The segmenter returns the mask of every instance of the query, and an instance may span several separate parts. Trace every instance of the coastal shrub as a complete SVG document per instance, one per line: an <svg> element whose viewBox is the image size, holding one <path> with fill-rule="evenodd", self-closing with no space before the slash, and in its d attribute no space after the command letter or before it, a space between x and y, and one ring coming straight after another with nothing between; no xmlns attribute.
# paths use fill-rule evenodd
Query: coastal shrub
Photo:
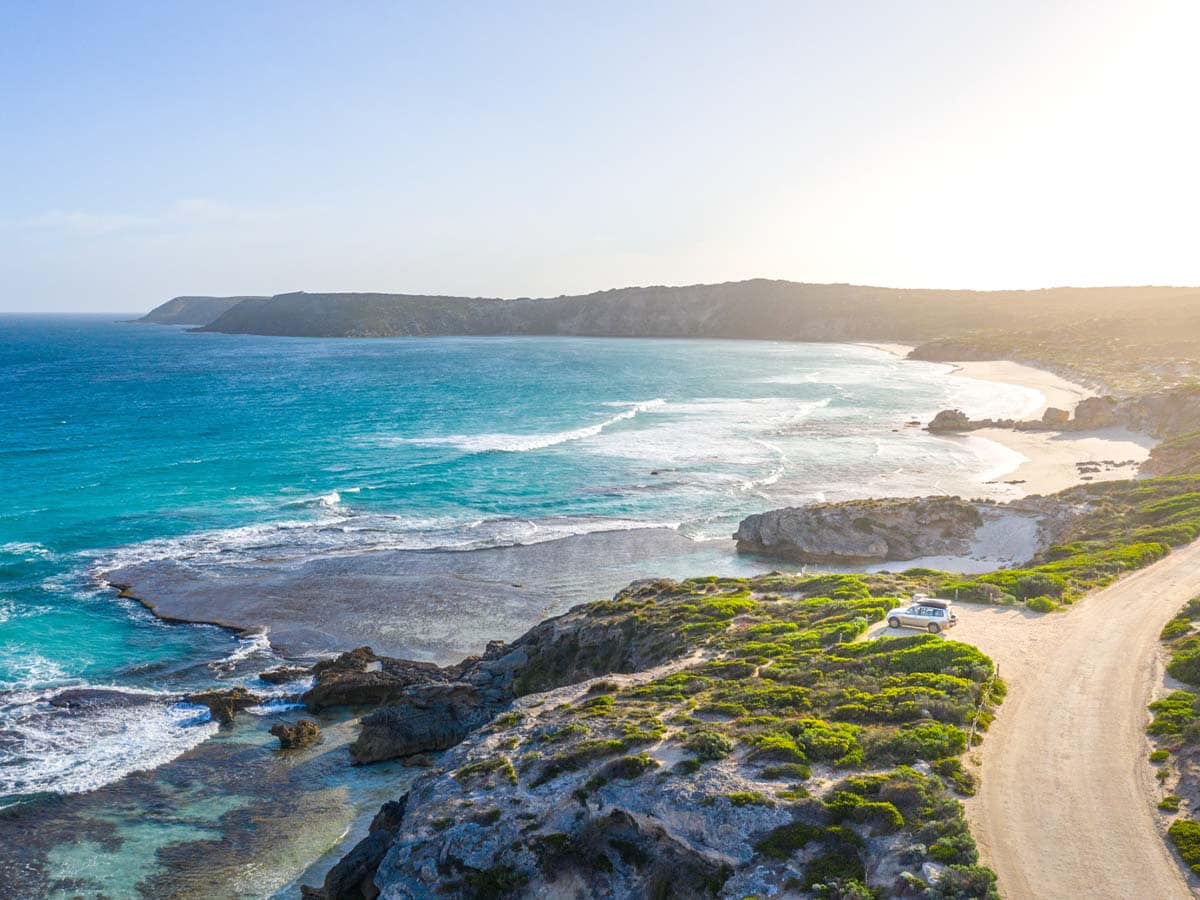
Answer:
<svg viewBox="0 0 1200 900"><path fill-rule="evenodd" d="M807 759L790 734L774 732L749 736L746 742L752 748L748 759L755 760L805 763Z"/></svg>
<svg viewBox="0 0 1200 900"><path fill-rule="evenodd" d="M806 757L819 760L840 760L859 748L859 736L861 729L857 726L844 723L832 723L814 718L803 718L789 730L794 737L795 743Z"/></svg>
<svg viewBox="0 0 1200 900"><path fill-rule="evenodd" d="M514 785L518 783L517 773L508 757L503 756L473 762L463 767L456 772L454 777L461 782L466 782L497 773Z"/></svg>
<svg viewBox="0 0 1200 900"><path fill-rule="evenodd" d="M927 722L872 736L867 742L866 753L868 759L889 761L902 764L922 760L931 761L962 753L966 748L967 736L964 731L953 725L936 722Z"/></svg>
<svg viewBox="0 0 1200 900"><path fill-rule="evenodd" d="M1183 636L1189 633L1192 629L1192 623L1190 619L1178 617L1174 617L1165 625L1160 633L1160 640L1167 642Z"/></svg>
<svg viewBox="0 0 1200 900"><path fill-rule="evenodd" d="M812 859L806 867L805 876L810 888L831 883L850 882L864 883L866 879L864 866L858 847L847 843L839 843L826 852Z"/></svg>
<svg viewBox="0 0 1200 900"><path fill-rule="evenodd" d="M1149 734L1159 736L1181 734L1200 717L1200 712L1197 708L1200 697L1188 691L1176 690L1166 697L1151 703L1149 707L1153 714L1153 719L1147 729Z"/></svg>
<svg viewBox="0 0 1200 900"><path fill-rule="evenodd" d="M1200 822L1188 819L1179 819L1172 823L1168 830L1168 835L1184 863L1196 874L1200 874Z"/></svg>
<svg viewBox="0 0 1200 900"><path fill-rule="evenodd" d="M977 785L977 779L975 775L964 768L960 759L956 757L946 757L931 764L932 770L950 782L956 792L964 796L972 796L976 793Z"/></svg>
<svg viewBox="0 0 1200 900"><path fill-rule="evenodd" d="M618 780L628 781L640 777L646 773L659 767L661 763L643 753L636 756L626 756L607 763L586 783L585 789L589 791L596 790L611 781Z"/></svg>
<svg viewBox="0 0 1200 900"><path fill-rule="evenodd" d="M974 864L978 858L978 851L974 841L968 831L964 830L959 832L940 837L929 846L929 855L933 860L949 864Z"/></svg>
<svg viewBox="0 0 1200 900"><path fill-rule="evenodd" d="M1160 639L1164 641L1170 641L1188 634L1191 630L1193 622L1200 618L1200 597L1189 600L1176 616L1167 623L1160 634Z"/></svg>
<svg viewBox="0 0 1200 900"><path fill-rule="evenodd" d="M719 732L712 730L704 730L691 735L685 742L685 747L697 760L708 761L719 759L727 755L733 750L734 744L729 738Z"/></svg>
<svg viewBox="0 0 1200 900"><path fill-rule="evenodd" d="M860 575L849 575L831 574L807 578L799 583L797 590L807 596L818 596L836 599L866 599L871 597L870 588Z"/></svg>
<svg viewBox="0 0 1200 900"><path fill-rule="evenodd" d="M1047 596L1037 596L1029 599L1026 603L1027 608L1036 612L1045 613L1051 612L1059 608L1059 604L1054 600Z"/></svg>
<svg viewBox="0 0 1200 900"><path fill-rule="evenodd" d="M727 800L735 807L741 807L751 805L768 806L774 806L774 801L770 798L759 792L736 792L725 795Z"/></svg>
<svg viewBox="0 0 1200 900"><path fill-rule="evenodd" d="M1200 686L1200 637L1194 637L1185 640L1174 650L1167 665L1167 671L1170 675L1178 680L1191 685Z"/></svg>
<svg viewBox="0 0 1200 900"><path fill-rule="evenodd" d="M563 754L545 760L541 771L531 784L534 789L566 773L577 770L591 761L623 752L626 748L625 740L609 739L599 739L582 742Z"/></svg>
<svg viewBox="0 0 1200 900"><path fill-rule="evenodd" d="M1181 797L1174 795L1167 795L1158 802L1157 807L1160 811L1169 812L1178 812L1182 801Z"/></svg>
<svg viewBox="0 0 1200 900"><path fill-rule="evenodd" d="M813 841L825 839L828 830L824 827L801 822L793 822L774 829L754 845L755 852L774 859L786 860L794 853Z"/></svg>
<svg viewBox="0 0 1200 900"><path fill-rule="evenodd" d="M764 780L806 780L811 777L811 767L801 763L783 763L763 767L758 776Z"/></svg>
<svg viewBox="0 0 1200 900"><path fill-rule="evenodd" d="M1152 751L1149 755L1149 761L1154 764L1159 764L1164 762L1168 759L1170 754L1168 750L1164 748L1160 748Z"/></svg>
<svg viewBox="0 0 1200 900"><path fill-rule="evenodd" d="M1001 900L996 886L997 876L991 869L976 865L951 865L944 869L937 883L929 892L930 900Z"/></svg>

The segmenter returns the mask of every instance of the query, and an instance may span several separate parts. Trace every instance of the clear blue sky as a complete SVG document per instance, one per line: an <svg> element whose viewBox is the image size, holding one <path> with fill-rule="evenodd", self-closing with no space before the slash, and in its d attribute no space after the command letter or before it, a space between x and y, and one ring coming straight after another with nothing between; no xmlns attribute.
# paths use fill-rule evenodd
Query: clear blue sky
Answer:
<svg viewBox="0 0 1200 900"><path fill-rule="evenodd" d="M1200 283L1195 212L1200 205L1198 2L614 3L7 2L0 5L0 310L141 310L177 293L272 293L293 290L378 290L499 296L554 295L632 284L710 282L758 276L896 285L982 288L1114 283Z"/></svg>

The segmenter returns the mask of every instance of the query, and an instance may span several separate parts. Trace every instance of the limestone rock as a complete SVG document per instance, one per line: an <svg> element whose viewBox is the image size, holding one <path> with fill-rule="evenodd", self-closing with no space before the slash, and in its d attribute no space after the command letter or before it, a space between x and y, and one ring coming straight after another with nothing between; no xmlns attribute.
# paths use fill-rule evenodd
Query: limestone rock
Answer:
<svg viewBox="0 0 1200 900"><path fill-rule="evenodd" d="M279 739L281 750L300 749L314 744L320 737L321 731L316 722L308 719L302 719L291 726L281 722L271 726L270 733Z"/></svg>
<svg viewBox="0 0 1200 900"><path fill-rule="evenodd" d="M935 433L942 433L969 430L974 427L972 420L960 409L939 411L927 427L929 431Z"/></svg>
<svg viewBox="0 0 1200 900"><path fill-rule="evenodd" d="M492 696L472 684L459 682L448 684L430 684L412 688L393 705L380 708L364 718L360 735L350 747L351 757L357 765L451 748L464 739L470 732L491 720L503 705Z"/></svg>
<svg viewBox="0 0 1200 900"><path fill-rule="evenodd" d="M191 694L185 697L186 702L207 706L214 720L223 725L232 724L236 712L248 707L261 704L264 698L254 694L241 686L235 688L210 690Z"/></svg>
<svg viewBox="0 0 1200 900"><path fill-rule="evenodd" d="M380 657L368 647L361 647L332 659L320 662L312 669L316 683L300 698L309 709L315 711L334 706L362 706L386 704L400 699L409 688L425 683L451 681L457 674L456 669L444 669L431 663Z"/></svg>
<svg viewBox="0 0 1200 900"><path fill-rule="evenodd" d="M1080 401L1075 410L1074 425L1077 430L1088 430L1112 426L1116 421L1116 402L1110 397L1091 397Z"/></svg>
<svg viewBox="0 0 1200 900"><path fill-rule="evenodd" d="M924 556L965 555L982 520L980 511L975 505L955 497L853 501L779 509L747 517L734 535L739 551L757 553L803 562L834 564L854 564L913 559Z"/></svg>
<svg viewBox="0 0 1200 900"><path fill-rule="evenodd" d="M1043 414L1042 421L1044 424L1053 428L1064 428L1070 423L1071 415L1069 411L1053 407L1048 407Z"/></svg>
<svg viewBox="0 0 1200 900"><path fill-rule="evenodd" d="M303 678L310 674L310 669L301 666L283 665L259 673L259 677L262 681L272 684L283 684Z"/></svg>

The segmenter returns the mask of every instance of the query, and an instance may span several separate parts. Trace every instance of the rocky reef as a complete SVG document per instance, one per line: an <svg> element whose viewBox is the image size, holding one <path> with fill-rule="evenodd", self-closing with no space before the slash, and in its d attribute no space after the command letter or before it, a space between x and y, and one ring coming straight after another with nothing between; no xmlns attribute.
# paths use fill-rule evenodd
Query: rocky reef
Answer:
<svg viewBox="0 0 1200 900"><path fill-rule="evenodd" d="M406 719L421 721L443 701L462 736L406 796L383 808L366 836L306 898L555 896L626 897L863 896L868 888L913 897L993 897L994 875L981 867L955 793L971 793L974 782L957 757L967 748L972 724L985 729L1002 691L990 660L971 647L928 635L851 642L897 602L894 595L927 586L917 576L827 577L772 577L645 582L541 624L511 645L493 645L481 659L464 661L458 681L415 686L387 709L391 729ZM424 742L450 743L455 735L426 728Z"/></svg>
<svg viewBox="0 0 1200 900"><path fill-rule="evenodd" d="M983 520L979 506L956 497L914 498L852 501L783 508L749 516L741 522L734 536L739 551L767 555L798 562L849 565L913 559L925 556L966 555Z"/></svg>

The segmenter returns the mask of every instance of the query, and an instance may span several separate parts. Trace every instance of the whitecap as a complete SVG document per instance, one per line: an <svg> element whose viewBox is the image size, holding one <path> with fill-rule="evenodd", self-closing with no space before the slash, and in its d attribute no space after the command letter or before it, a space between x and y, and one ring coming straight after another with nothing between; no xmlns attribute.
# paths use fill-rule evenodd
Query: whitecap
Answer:
<svg viewBox="0 0 1200 900"><path fill-rule="evenodd" d="M81 708L55 708L46 703L6 704L0 720L0 795L21 795L45 792L67 794L97 789L131 773L160 767L215 734L218 727L205 707L179 703L157 692L119 689L125 693L153 698L147 702L130 705L98 705Z"/></svg>
<svg viewBox="0 0 1200 900"><path fill-rule="evenodd" d="M652 400L630 404L621 412L598 423L573 429L548 433L519 434L511 433L488 433L468 435L452 435L440 437L402 438L401 442L421 446L451 446L465 453L507 452L527 452L596 436L611 426L634 418L641 413L666 407L666 401L660 397Z"/></svg>

